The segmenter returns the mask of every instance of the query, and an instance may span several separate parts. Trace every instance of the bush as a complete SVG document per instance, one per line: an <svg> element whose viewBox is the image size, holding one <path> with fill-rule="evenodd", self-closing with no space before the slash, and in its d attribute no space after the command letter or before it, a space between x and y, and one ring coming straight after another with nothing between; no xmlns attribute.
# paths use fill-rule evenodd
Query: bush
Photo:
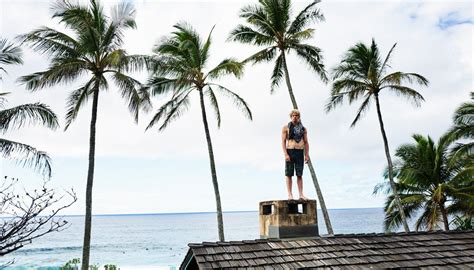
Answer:
<svg viewBox="0 0 474 270"><path fill-rule="evenodd" d="M80 260L79 258L75 258L73 259L68 261L65 265L60 267L60 270L79 270L80 268ZM106 264L108 265L104 265L104 270L121 270L116 265L110 264ZM91 270L98 270L100 269L98 265L92 265L88 267Z"/></svg>

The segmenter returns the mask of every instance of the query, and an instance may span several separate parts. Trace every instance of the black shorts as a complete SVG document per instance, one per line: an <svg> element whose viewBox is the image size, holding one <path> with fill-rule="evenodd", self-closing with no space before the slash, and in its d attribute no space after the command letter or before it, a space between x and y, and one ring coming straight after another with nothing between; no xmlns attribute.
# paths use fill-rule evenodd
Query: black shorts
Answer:
<svg viewBox="0 0 474 270"><path fill-rule="evenodd" d="M285 166L285 176L294 176L294 172L296 171L296 175L298 176L302 176L303 172L304 164L304 150L302 149L287 149L287 152L290 157L290 161L286 161Z"/></svg>

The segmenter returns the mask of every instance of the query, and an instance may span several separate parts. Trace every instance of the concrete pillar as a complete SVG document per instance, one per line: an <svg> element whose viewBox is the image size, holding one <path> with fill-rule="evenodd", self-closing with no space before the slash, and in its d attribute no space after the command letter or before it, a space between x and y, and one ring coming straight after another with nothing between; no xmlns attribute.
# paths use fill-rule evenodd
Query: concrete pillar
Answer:
<svg viewBox="0 0 474 270"><path fill-rule="evenodd" d="M274 238L282 239L289 238L314 237L319 235L318 231L316 205L316 200L308 200L304 201L300 200L277 200L273 201L268 201L260 202L259 212L260 232L261 239Z"/></svg>

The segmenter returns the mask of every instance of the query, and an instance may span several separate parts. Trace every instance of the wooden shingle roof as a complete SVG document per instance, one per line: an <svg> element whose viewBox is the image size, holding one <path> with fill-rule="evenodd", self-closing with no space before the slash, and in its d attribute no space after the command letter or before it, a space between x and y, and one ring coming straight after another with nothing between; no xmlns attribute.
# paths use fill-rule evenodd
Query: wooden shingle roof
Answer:
<svg viewBox="0 0 474 270"><path fill-rule="evenodd" d="M200 269L219 268L245 268L278 269L313 268L319 267L360 269L373 268L406 268L410 267L450 269L463 268L474 268L474 231L438 231L434 232L422 232L381 234L348 234L293 240L260 240L220 242L204 242L200 244L189 244L189 250L180 268L182 269L199 267Z"/></svg>

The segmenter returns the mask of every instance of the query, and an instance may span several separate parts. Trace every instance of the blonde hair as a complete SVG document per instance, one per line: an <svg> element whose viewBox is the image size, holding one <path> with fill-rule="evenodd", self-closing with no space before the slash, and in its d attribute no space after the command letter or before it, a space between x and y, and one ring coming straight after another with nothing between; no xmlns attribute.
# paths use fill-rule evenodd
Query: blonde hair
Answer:
<svg viewBox="0 0 474 270"><path fill-rule="evenodd" d="M300 118L301 116L300 111L296 109L292 109L294 110L291 110L289 114L289 115L291 119L291 117L295 112Z"/></svg>

